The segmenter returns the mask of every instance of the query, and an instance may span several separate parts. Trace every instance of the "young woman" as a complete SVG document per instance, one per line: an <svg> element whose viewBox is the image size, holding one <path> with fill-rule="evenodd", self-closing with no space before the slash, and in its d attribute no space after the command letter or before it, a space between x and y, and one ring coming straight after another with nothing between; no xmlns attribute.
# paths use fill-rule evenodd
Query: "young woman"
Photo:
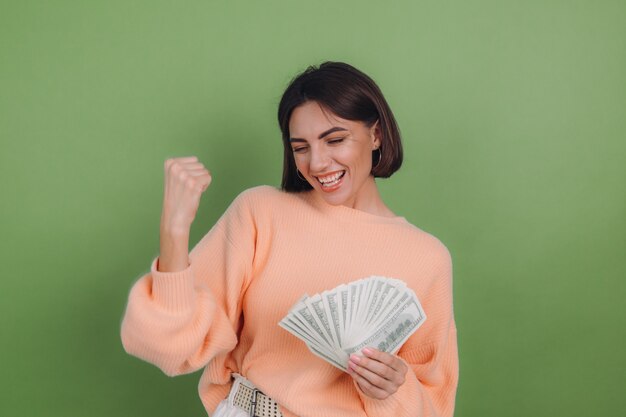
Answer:
<svg viewBox="0 0 626 417"><path fill-rule="evenodd" d="M196 157L174 158L166 160L160 255L153 260L150 270L133 285L120 331L125 351L154 364L171 377L204 368L198 391L208 414L216 416L312 416L327 417L452 416L458 377L457 341L452 302L452 267L449 252L439 240L398 216L382 201L374 178L391 176L402 164L402 147L396 121L378 86L366 75L346 63L328 62L309 68L294 78L284 93L277 112L284 145L282 189L262 185L242 192L200 242L188 253L189 232L202 194L211 182L211 174ZM305 293L313 294L373 275L402 279L416 294L428 318L394 355L369 347L360 355L351 355L345 373L310 352L304 343L277 324Z"/></svg>

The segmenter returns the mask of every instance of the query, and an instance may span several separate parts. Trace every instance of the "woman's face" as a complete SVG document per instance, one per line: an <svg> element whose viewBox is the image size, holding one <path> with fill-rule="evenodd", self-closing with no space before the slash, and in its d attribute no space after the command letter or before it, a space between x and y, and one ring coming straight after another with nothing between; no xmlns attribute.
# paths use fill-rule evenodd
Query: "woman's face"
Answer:
<svg viewBox="0 0 626 417"><path fill-rule="evenodd" d="M343 119L323 109L317 102L309 101L294 109L289 122L290 140L296 165L301 174L326 202L333 205L345 205L351 207L367 198L375 185L374 179L371 175L372 161L372 152L380 146L377 124L369 128L362 122Z"/></svg>

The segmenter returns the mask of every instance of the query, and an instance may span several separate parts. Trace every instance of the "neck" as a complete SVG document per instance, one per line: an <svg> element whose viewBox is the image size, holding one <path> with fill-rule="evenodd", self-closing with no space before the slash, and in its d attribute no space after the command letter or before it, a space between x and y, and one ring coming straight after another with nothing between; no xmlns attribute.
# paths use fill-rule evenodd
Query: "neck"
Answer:
<svg viewBox="0 0 626 417"><path fill-rule="evenodd" d="M370 176L360 189L355 197L342 205L372 214L385 217L396 217L396 215L386 206L381 197L374 177Z"/></svg>

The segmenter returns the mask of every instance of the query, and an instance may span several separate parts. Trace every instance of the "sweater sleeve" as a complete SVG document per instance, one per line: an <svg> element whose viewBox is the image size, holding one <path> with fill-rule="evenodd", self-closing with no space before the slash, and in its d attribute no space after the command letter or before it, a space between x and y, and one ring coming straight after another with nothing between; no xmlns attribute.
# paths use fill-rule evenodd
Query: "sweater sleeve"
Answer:
<svg viewBox="0 0 626 417"><path fill-rule="evenodd" d="M242 294L249 282L255 250L256 228L248 198L245 192L236 199L213 227L198 243L189 254L189 265L185 270L177 272L161 272L157 270L158 257L153 260L149 272L138 279L132 286L121 325L121 341L126 352L155 365L168 375L173 376L193 372L201 368L218 355L225 355L236 346L242 307Z"/></svg>
<svg viewBox="0 0 626 417"><path fill-rule="evenodd" d="M408 366L405 383L399 387L397 392L383 400L374 399L365 395L354 382L368 417L384 417L388 416L409 417L453 417L458 377L458 364L457 337L452 304L452 265L449 253L441 244L442 249L437 254L437 266L433 280L426 294L420 299L428 319L401 348L397 354Z"/></svg>

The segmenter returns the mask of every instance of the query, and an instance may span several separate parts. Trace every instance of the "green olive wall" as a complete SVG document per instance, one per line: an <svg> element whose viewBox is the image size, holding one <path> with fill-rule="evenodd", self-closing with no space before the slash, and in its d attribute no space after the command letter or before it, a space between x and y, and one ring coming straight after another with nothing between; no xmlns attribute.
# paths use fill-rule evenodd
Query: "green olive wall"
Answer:
<svg viewBox="0 0 626 417"><path fill-rule="evenodd" d="M13 417L48 416L205 416L197 391L198 374L169 378L154 367L124 353L118 334L129 286L146 271L157 252L164 159L173 156L197 155L214 173L214 183L204 195L191 238L195 245L235 196L249 186L280 183L282 150L275 112L282 91L295 72L325 60L346 60L377 80L398 119L405 145L405 165L394 177L379 182L385 200L394 211L441 239L452 252L461 371L456 417L617 416L626 408L626 307L626 3L622 1L306 1L118 1L85 2L62 0L54 2L2 2L0 9L0 181L1 342L0 415Z"/></svg>

